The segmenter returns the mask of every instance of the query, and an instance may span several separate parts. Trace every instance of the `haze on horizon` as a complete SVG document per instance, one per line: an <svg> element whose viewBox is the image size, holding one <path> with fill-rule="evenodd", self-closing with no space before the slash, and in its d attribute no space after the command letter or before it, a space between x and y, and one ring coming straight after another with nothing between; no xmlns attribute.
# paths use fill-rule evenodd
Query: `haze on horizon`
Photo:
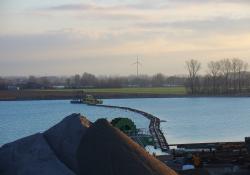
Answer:
<svg viewBox="0 0 250 175"><path fill-rule="evenodd" d="M188 1L184 0L111 0L81 0L77 1L71 0L24 0L20 1L8 0L1 0L0 5L0 76L17 75L71 75L77 73L89 72L94 74L119 75L135 74L135 68L132 64L138 55L142 63L141 74L154 74L160 72L167 74L182 74L186 72L184 64L187 59L192 58L202 61L204 68L207 61L225 58L239 57L250 64L250 0L192 0Z"/></svg>

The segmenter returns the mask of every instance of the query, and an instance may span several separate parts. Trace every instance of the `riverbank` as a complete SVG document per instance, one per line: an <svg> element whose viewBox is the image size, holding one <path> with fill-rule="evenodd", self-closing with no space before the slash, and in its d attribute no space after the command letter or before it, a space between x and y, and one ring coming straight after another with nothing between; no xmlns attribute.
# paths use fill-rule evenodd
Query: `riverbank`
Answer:
<svg viewBox="0 0 250 175"><path fill-rule="evenodd" d="M42 91L28 91L24 90L26 91L0 91L0 101L8 101L29 100L61 100L72 99L77 98L76 92L72 91L48 91L50 92ZM167 94L163 94L135 93L132 94L128 93L111 93L95 92L91 92L87 94L90 94L101 99L113 99L134 98L160 98L181 97L188 97L188 95Z"/></svg>
<svg viewBox="0 0 250 175"><path fill-rule="evenodd" d="M193 95L189 94L180 89L176 91L172 89L167 89L163 90L163 88L159 89L152 89L152 88L146 91L145 92L145 88L135 90L134 91L132 87L132 90L128 91L123 90L123 89L119 91L117 90L98 90L92 89L88 90L84 90L84 92L92 95L96 97L96 98L105 99L117 99L140 98L173 98L196 97L250 97L250 94L240 94L218 95L205 95L207 94L201 95L203 94ZM81 95L80 90L21 90L17 91L0 91L0 101L5 101L38 100L59 100L72 99L80 96Z"/></svg>
<svg viewBox="0 0 250 175"><path fill-rule="evenodd" d="M29 90L7 91L0 91L0 100L50 100L67 99L80 98L83 94L89 94L93 95L98 98L106 99L125 98L149 98L170 97L186 95L186 92L184 87L168 87L164 88L109 88L99 89L95 88L89 89L39 89Z"/></svg>

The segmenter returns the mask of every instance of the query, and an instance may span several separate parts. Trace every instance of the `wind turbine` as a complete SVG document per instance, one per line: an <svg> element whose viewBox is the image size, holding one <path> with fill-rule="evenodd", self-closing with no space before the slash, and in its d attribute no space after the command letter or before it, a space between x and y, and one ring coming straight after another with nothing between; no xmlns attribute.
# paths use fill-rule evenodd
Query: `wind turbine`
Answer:
<svg viewBox="0 0 250 175"><path fill-rule="evenodd" d="M137 61L134 63L132 64L136 64L136 68L138 68L136 70L137 74L137 78L139 74L139 65L141 65L141 64L138 59L138 55L137 57Z"/></svg>

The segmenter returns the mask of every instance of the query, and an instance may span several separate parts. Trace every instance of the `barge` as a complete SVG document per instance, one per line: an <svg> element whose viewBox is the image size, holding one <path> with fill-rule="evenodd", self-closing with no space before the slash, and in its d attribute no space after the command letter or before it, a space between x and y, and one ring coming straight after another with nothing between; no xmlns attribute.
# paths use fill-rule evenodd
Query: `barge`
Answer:
<svg viewBox="0 0 250 175"><path fill-rule="evenodd" d="M72 104L84 104L93 105L102 104L103 102L102 100L94 98L92 95L86 95L85 98L79 99L74 99L70 101Z"/></svg>

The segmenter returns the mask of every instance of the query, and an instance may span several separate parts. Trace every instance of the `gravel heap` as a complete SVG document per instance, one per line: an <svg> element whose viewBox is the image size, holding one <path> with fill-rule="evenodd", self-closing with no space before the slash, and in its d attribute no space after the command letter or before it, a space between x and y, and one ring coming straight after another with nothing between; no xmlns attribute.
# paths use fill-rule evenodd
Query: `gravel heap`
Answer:
<svg viewBox="0 0 250 175"><path fill-rule="evenodd" d="M47 174L58 175L177 175L174 171L158 160L149 154L141 147L120 131L112 126L109 122L104 119L100 119L93 123L90 122L85 118L80 117L80 114L72 114L54 126L43 133L38 133L4 145L0 149L0 174L7 175L35 175L43 175Z"/></svg>

